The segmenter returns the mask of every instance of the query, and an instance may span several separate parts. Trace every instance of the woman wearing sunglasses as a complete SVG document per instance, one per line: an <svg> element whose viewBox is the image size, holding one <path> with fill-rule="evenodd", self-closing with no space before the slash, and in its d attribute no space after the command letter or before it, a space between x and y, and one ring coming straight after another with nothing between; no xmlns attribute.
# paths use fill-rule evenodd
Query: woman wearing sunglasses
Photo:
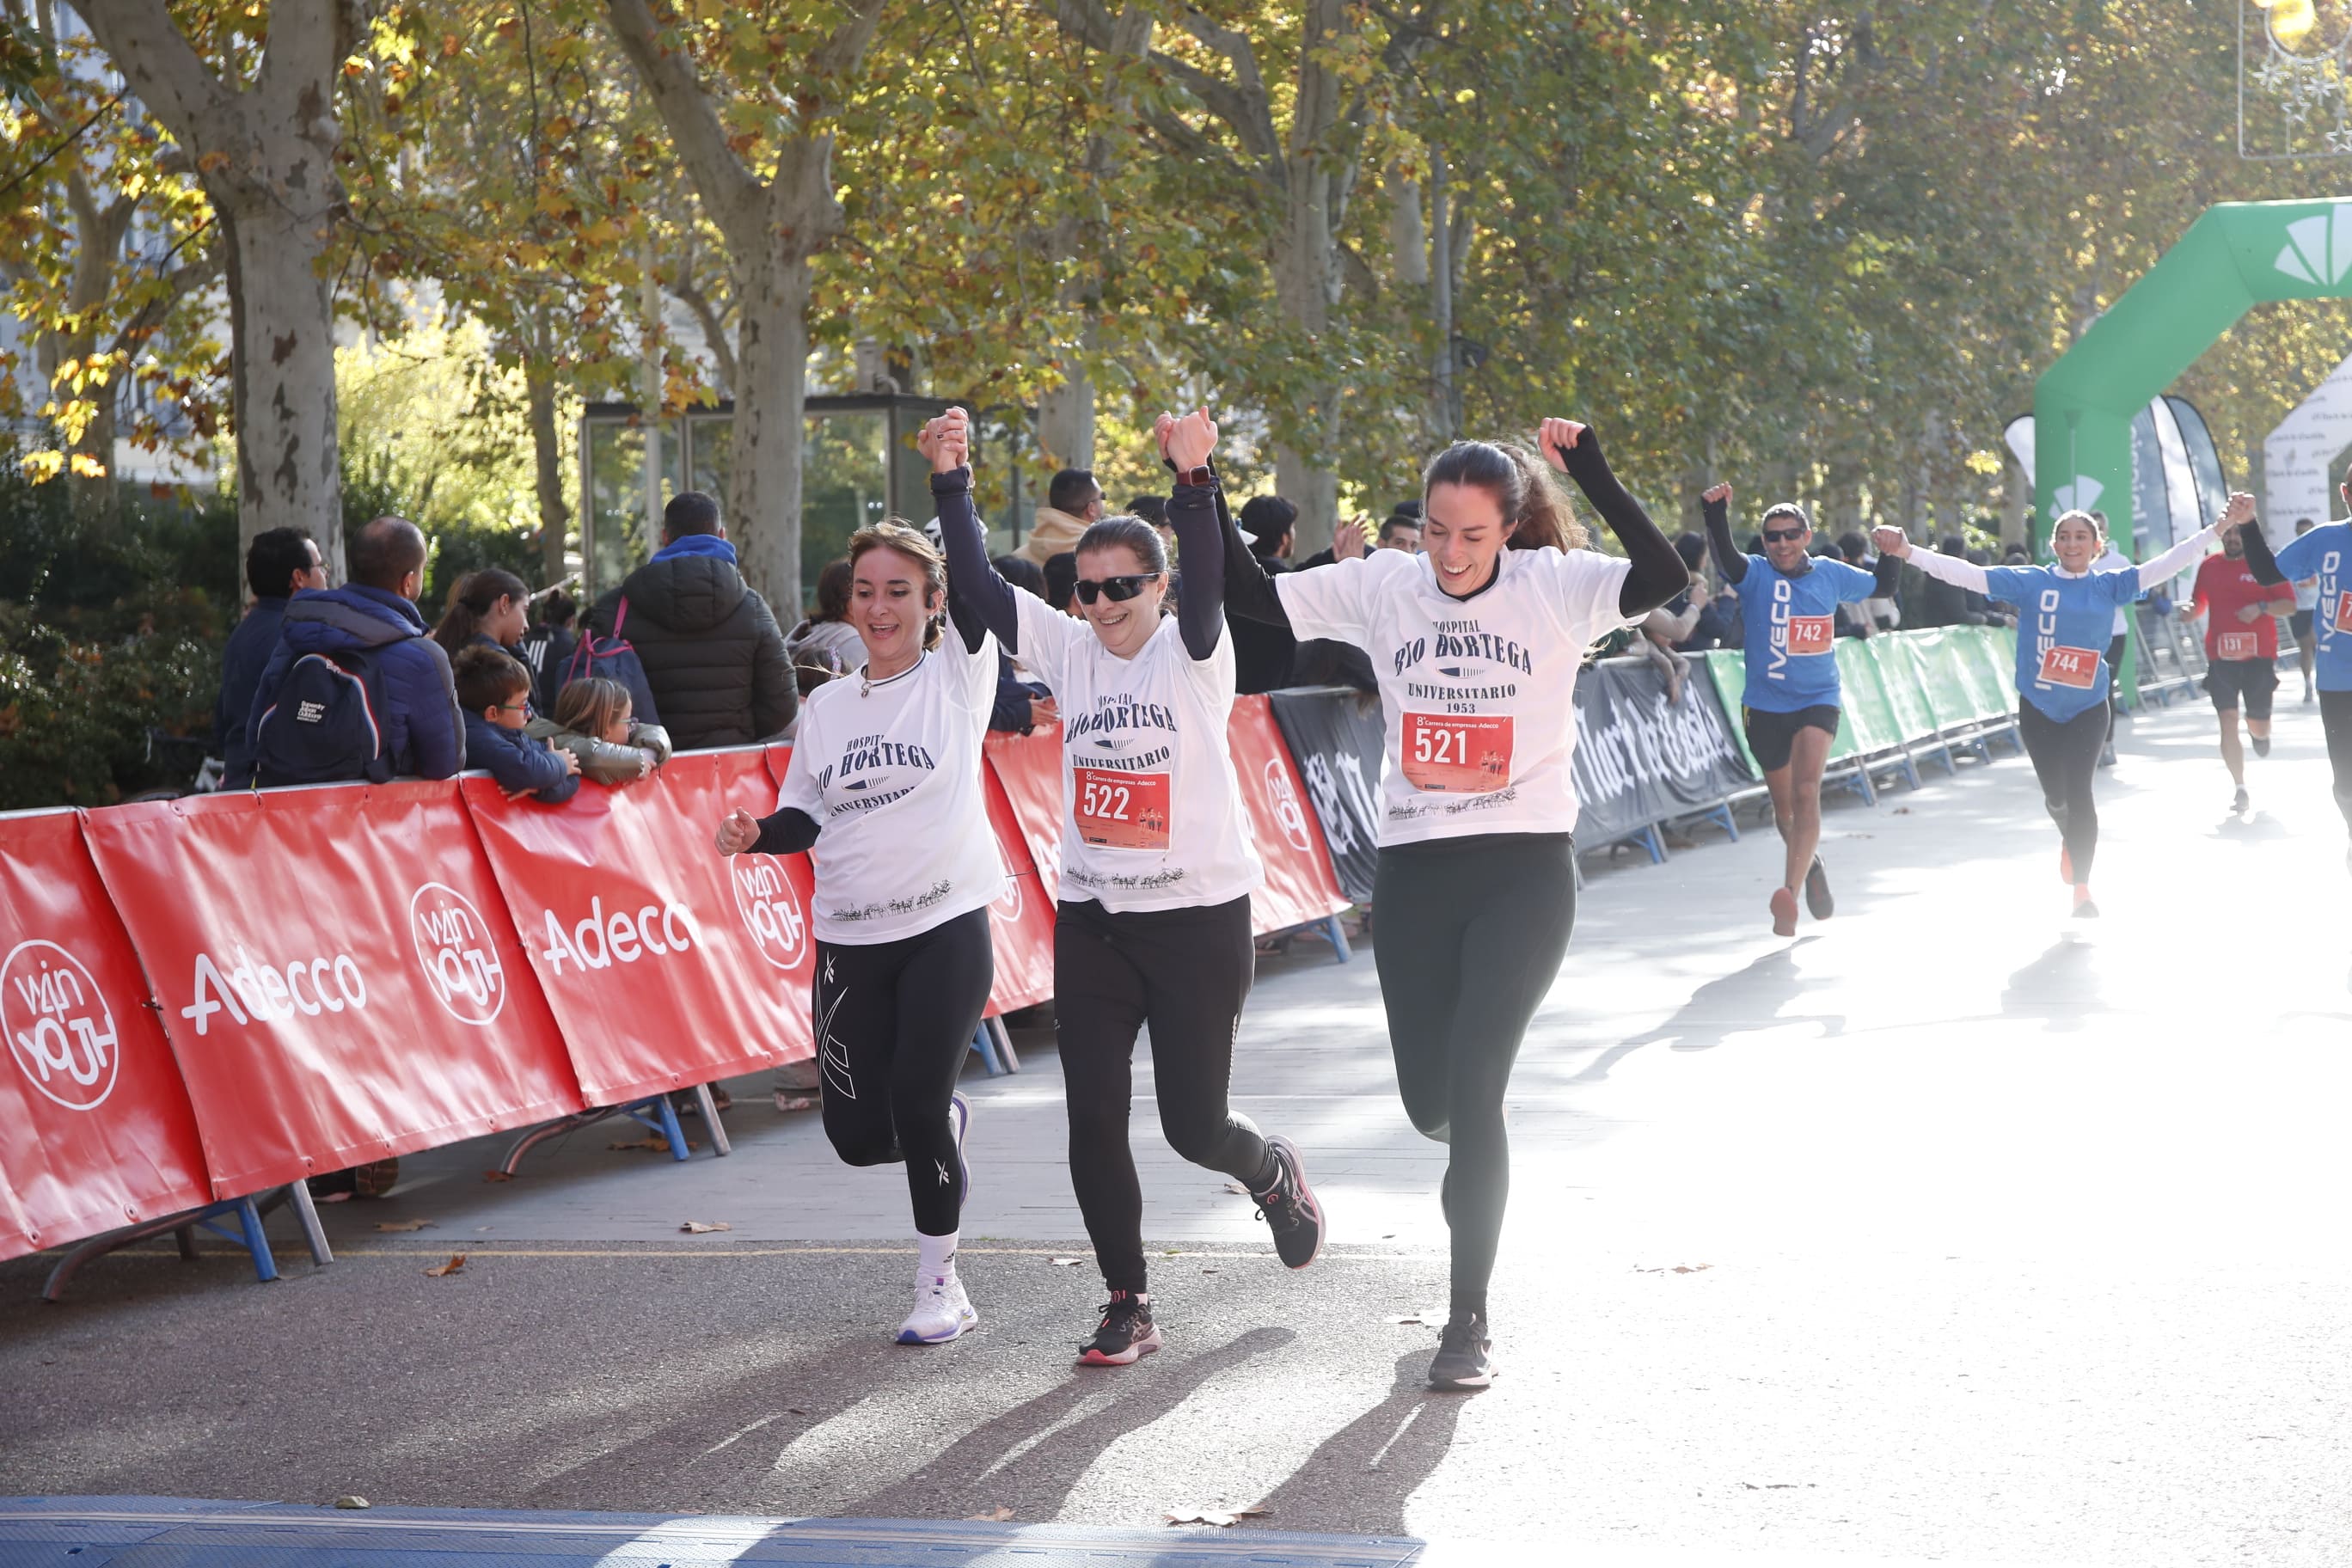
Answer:
<svg viewBox="0 0 2352 1568"><path fill-rule="evenodd" d="M2054 523L2051 542L2055 564L1987 568L1933 552L1915 551L1902 529L1880 526L1874 533L1883 559L1906 560L1928 575L2020 607L2016 642L2019 731L2062 837L2060 877L2069 887L2075 919L2099 916L2089 885L2099 837L2093 787L2109 731L2107 694L2112 678L2105 655L2114 613L2202 558L2221 530L2239 525L2255 516L2252 496L2233 492L2222 519L2145 563L2101 571L2095 563L2107 544L2103 525L2089 511L2067 510Z"/></svg>
<svg viewBox="0 0 2352 1568"><path fill-rule="evenodd" d="M1774 931L1783 938L1796 933L1799 888L1816 921L1832 918L1835 904L1818 850L1822 832L1821 783L1842 716L1842 689L1834 651L1834 624L1839 605L1893 595L1899 584L1900 563L1882 557L1874 574L1835 559L1811 555L1811 529L1807 512L1792 501L1774 504L1762 519L1762 554L1735 551L1727 515L1733 487L1717 483L1702 496L1706 529L1718 569L1740 603L1745 633L1743 728L1751 752L1762 771L1784 847L1784 878L1768 901Z"/></svg>
<svg viewBox="0 0 2352 1568"><path fill-rule="evenodd" d="M1638 621L1688 584L1681 556L1611 473L1589 428L1563 418L1543 421L1540 457L1520 447L1462 441L1425 468L1422 556L1383 550L1312 571L1269 578L1229 529L1223 563L1233 612L1287 625L1299 638L1339 638L1365 648L1378 675L1384 712L1383 817L1373 905L1391 912L1375 954L1402 1097L1415 1128L1451 1147L1442 1201L1452 1233L1452 1310L1427 1380L1440 1390L1483 1387L1494 1374L1486 1298L1509 1184L1503 1100L1523 1035L1563 962L1574 914L1573 689L1581 654L1595 638ZM1546 463L1572 476L1626 549L1630 561L1595 552L1547 471Z"/></svg>
<svg viewBox="0 0 2352 1568"><path fill-rule="evenodd" d="M1091 523L1076 545L1077 620L1008 586L989 563L971 500L969 416L957 408L929 424L919 444L930 458L954 603L1036 672L1055 695L1062 719L1065 800L1055 947L1056 1033L1066 1081L1071 1178L1110 1299L1081 1363L1124 1366L1160 1348L1141 1243L1141 1193L1128 1137L1132 1060L1139 1029L1149 1023L1160 1122L1172 1148L1191 1161L1229 1175L1254 1194L1284 1263L1304 1268L1319 1251L1322 1220L1296 1148L1231 1111L1227 1100L1234 1043L1255 971L1249 897L1264 877L1226 745L1236 666L1221 605L1223 549L1210 461L1217 429L1203 412L1160 422L1161 448L1181 473L1169 513L1188 568L1180 613L1163 616L1170 578L1160 535L1141 519L1114 516Z"/></svg>
<svg viewBox="0 0 2352 1568"><path fill-rule="evenodd" d="M824 1130L840 1157L852 1166L904 1163L919 1247L915 1306L895 1336L900 1344L945 1343L978 1323L956 1266L961 1211L970 1179L962 1153L970 1108L954 1088L994 984L989 906L1004 891L1003 863L985 813L982 750L997 689L997 649L985 628L959 610L950 639L944 561L923 533L894 519L852 535L849 620L858 633L866 661L856 673L819 685L805 700L775 814L759 820L739 808L717 828L721 854L812 852L816 972L813 1000Z"/></svg>

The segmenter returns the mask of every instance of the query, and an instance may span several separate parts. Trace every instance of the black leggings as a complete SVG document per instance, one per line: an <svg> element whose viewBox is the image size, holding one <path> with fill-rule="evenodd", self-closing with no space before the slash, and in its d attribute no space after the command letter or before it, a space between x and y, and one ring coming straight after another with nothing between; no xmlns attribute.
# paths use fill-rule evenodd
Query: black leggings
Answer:
<svg viewBox="0 0 2352 1568"><path fill-rule="evenodd" d="M2352 690L2332 691L2322 689L2317 693L2324 734L2332 771L2335 800L2347 819L2347 826L2352 826Z"/></svg>
<svg viewBox="0 0 2352 1568"><path fill-rule="evenodd" d="M2063 723L2046 715L2030 700L2021 702L2018 714L2021 735L2053 816L2057 819L2077 885L2088 883L2097 847L2098 821L2093 793L2095 772L2112 721L2102 708L2088 708Z"/></svg>
<svg viewBox="0 0 2352 1568"><path fill-rule="evenodd" d="M2128 640L2128 632L2114 634L2107 650L2108 690L2106 701L2107 720L2106 737L2110 742L2119 710L2120 689L2120 668Z"/></svg>
<svg viewBox="0 0 2352 1568"><path fill-rule="evenodd" d="M1060 903L1055 931L1055 1018L1069 1122L1068 1161L1074 1187L1108 1289L1141 1293L1149 1287L1141 1237L1141 1193L1129 1142L1131 1066L1138 1031L1148 1024L1161 1127L1172 1149L1191 1162L1225 1173L1257 1192L1271 1184L1276 1172L1265 1141L1252 1121L1229 1110L1228 1093L1234 1039L1255 964L1247 896L1222 905L1112 913L1093 900Z"/></svg>
<svg viewBox="0 0 2352 1568"><path fill-rule="evenodd" d="M924 1236L945 1236L958 1231L966 1180L950 1121L950 1100L993 985L993 961L989 913L982 908L913 936L867 946L818 942L814 1005L824 1130L843 1162L860 1166L905 1162L916 1227Z"/></svg>
<svg viewBox="0 0 2352 1568"><path fill-rule="evenodd" d="M1575 900L1574 846L1570 835L1499 834L1381 849L1373 903L1384 924L1376 956L1402 1100L1412 1121L1422 1133L1451 1145L1445 1200L1451 1230L1453 1311L1484 1315L1509 1185L1509 1157L1502 1104L1517 1054L1534 1013L1557 976L1572 932Z"/></svg>

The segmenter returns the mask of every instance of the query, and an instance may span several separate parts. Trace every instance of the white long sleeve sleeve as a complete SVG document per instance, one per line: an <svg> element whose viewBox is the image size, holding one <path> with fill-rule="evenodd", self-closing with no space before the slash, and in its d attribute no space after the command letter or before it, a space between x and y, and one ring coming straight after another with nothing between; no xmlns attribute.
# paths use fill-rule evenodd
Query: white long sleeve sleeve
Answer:
<svg viewBox="0 0 2352 1568"><path fill-rule="evenodd" d="M2139 587L2144 592L2168 580L2206 555L2218 531L2218 525L2212 525L2177 543L2164 552L2139 565Z"/></svg>
<svg viewBox="0 0 2352 1568"><path fill-rule="evenodd" d="M1979 594L1987 593L1989 581L1985 569L1959 558L1914 548L1904 559L1927 575Z"/></svg>

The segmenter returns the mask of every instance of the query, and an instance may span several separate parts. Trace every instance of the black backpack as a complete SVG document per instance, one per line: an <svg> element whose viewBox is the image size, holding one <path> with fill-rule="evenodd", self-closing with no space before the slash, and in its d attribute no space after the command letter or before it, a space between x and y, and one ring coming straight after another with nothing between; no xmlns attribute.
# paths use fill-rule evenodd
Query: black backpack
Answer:
<svg viewBox="0 0 2352 1568"><path fill-rule="evenodd" d="M393 776L393 761L384 730L389 711L377 649L358 648L304 654L290 664L271 706L262 713L254 735L257 785L269 787L360 780L383 784Z"/></svg>

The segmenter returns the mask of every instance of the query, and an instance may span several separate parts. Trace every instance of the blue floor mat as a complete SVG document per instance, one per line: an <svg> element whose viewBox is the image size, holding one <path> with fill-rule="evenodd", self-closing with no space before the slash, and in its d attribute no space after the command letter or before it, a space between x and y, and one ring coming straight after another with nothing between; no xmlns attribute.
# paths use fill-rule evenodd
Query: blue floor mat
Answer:
<svg viewBox="0 0 2352 1568"><path fill-rule="evenodd" d="M1417 1560L1422 1543L1408 1540L1212 1529L1115 1530L1061 1525L383 1508L359 1510L163 1498L0 1499L0 1568L727 1568L761 1563L845 1568L1078 1568L1082 1563L1141 1568L1201 1568L1245 1563L1269 1568L1398 1568Z"/></svg>

